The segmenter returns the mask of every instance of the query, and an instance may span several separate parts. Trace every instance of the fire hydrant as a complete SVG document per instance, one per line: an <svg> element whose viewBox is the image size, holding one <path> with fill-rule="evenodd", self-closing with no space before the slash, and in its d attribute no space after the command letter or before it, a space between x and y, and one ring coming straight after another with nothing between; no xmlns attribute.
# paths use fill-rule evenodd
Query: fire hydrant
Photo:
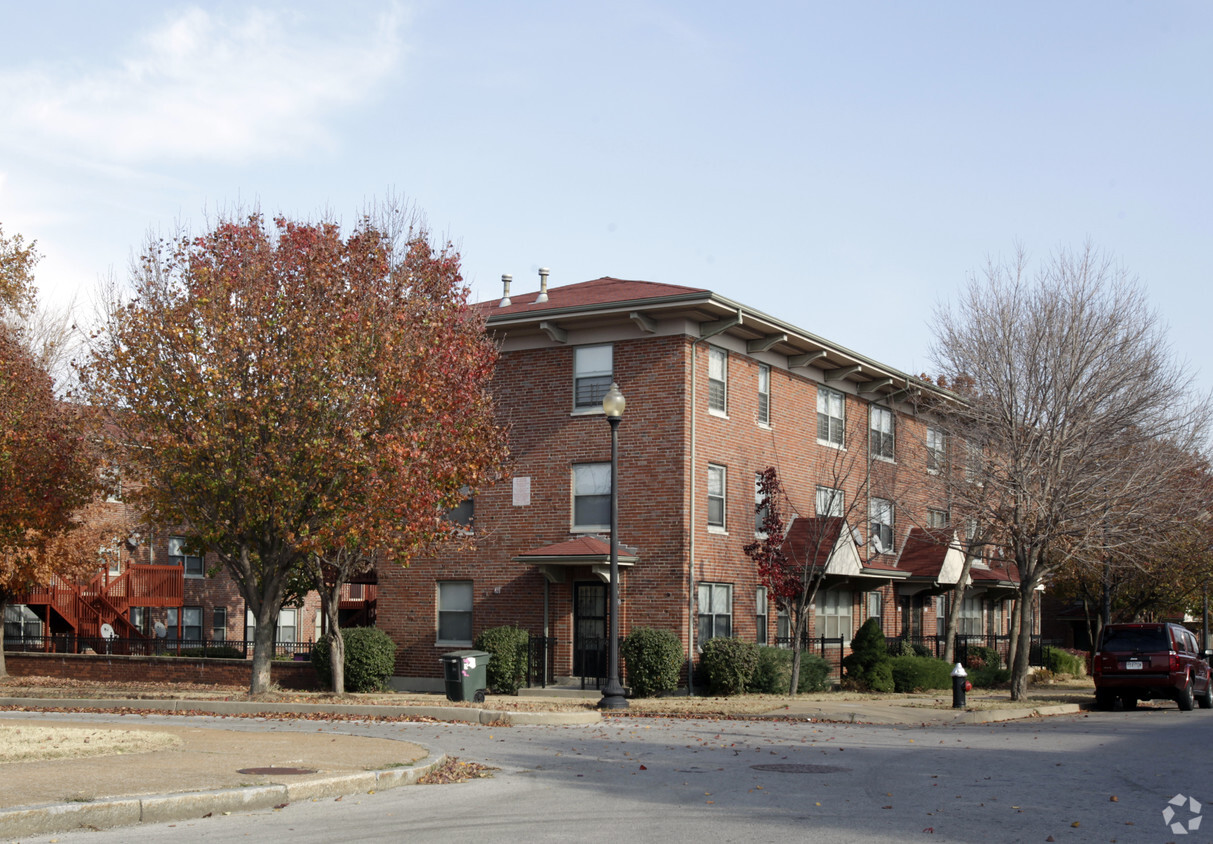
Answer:
<svg viewBox="0 0 1213 844"><path fill-rule="evenodd" d="M970 687L967 681L967 673L962 665L958 661L951 673L952 682L953 702L952 707L956 709L962 709L966 708L966 690Z"/></svg>

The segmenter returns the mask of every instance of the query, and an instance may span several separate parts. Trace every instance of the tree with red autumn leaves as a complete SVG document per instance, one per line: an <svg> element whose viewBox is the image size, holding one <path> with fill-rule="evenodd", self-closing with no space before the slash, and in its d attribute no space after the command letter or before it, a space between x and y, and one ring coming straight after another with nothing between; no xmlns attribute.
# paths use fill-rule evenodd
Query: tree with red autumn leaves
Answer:
<svg viewBox="0 0 1213 844"><path fill-rule="evenodd" d="M479 316L467 303L457 254L449 245L435 247L409 214L390 210L362 219L346 237L335 222L301 223L279 218L270 225L259 215L222 222L200 238L152 242L134 272L131 298L111 305L81 380L96 406L104 408L117 435L111 445L142 486L131 495L153 523L179 525L192 544L216 554L257 620L250 691L266 691L278 614L293 579L310 570L319 573L330 630L336 635L336 599L343 581L372 560L406 565L411 555L454 533L443 513L499 472L505 456L505 435L496 427L488 385L497 355ZM339 671L344 659L339 643L331 664Z"/></svg>
<svg viewBox="0 0 1213 844"><path fill-rule="evenodd" d="M82 527L80 511L100 489L97 458L85 435L86 413L56 398L52 379L30 346L24 325L34 310L33 268L38 258L34 242L26 245L19 235L7 239L0 228L0 616L9 598L58 575L70 577L97 565L96 551L89 557L69 552ZM2 635L0 631L0 676L5 676Z"/></svg>

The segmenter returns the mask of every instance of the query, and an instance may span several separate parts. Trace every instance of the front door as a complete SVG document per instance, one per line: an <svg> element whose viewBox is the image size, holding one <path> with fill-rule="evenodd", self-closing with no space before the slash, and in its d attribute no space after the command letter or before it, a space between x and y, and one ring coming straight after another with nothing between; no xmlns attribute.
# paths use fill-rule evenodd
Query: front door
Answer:
<svg viewBox="0 0 1213 844"><path fill-rule="evenodd" d="M574 583L574 636L573 671L576 676L591 678L601 676L606 662L607 632L607 585L600 582Z"/></svg>

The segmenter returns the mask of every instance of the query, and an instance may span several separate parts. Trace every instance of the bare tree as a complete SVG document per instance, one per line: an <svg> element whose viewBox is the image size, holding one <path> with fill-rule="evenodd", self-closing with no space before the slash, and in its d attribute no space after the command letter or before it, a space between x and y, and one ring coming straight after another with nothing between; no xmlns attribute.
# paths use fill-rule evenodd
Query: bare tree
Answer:
<svg viewBox="0 0 1213 844"><path fill-rule="evenodd" d="M1173 501L1167 513L1153 506L1205 444L1209 398L1194 396L1191 374L1174 359L1163 327L1134 277L1090 245L1077 252L1059 251L1031 275L1027 255L1020 248L1009 262L990 260L982 273L972 276L954 306L941 306L935 314L932 356L940 374L965 400L964 408L939 416L948 433L980 455L967 483L956 485L959 508L985 514L1019 573L1018 642L1012 668L1012 699L1021 699L1026 691L1033 596L1052 572L1089 556L1089 548L1129 547L1166 537L1168 520L1188 517L1194 501ZM1151 512L1152 519L1129 518Z"/></svg>

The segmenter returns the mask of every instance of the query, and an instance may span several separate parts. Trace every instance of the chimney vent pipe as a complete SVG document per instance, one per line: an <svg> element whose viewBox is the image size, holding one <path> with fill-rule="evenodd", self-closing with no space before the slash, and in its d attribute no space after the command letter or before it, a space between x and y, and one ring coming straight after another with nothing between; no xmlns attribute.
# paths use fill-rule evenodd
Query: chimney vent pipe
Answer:
<svg viewBox="0 0 1213 844"><path fill-rule="evenodd" d="M547 288L548 284L548 277L550 272L549 268L542 267L538 270L540 278L540 290L536 303L547 302L548 298Z"/></svg>
<svg viewBox="0 0 1213 844"><path fill-rule="evenodd" d="M501 278L503 285L503 297L500 302L499 307L509 307L512 303L509 295L512 278L512 274L502 274Z"/></svg>

